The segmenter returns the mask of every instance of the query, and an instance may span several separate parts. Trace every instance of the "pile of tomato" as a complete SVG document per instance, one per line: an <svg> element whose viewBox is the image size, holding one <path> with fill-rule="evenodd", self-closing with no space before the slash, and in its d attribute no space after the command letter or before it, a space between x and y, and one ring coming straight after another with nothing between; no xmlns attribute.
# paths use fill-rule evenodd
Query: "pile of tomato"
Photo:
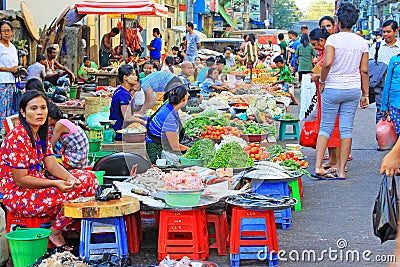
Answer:
<svg viewBox="0 0 400 267"><path fill-rule="evenodd" d="M244 149L249 155L252 159L257 160L263 160L268 159L270 155L269 154L259 143L250 143L249 146L244 147Z"/></svg>
<svg viewBox="0 0 400 267"><path fill-rule="evenodd" d="M238 128L230 126L205 126L206 130L201 136L202 138L221 139L223 136L231 134L235 136L240 137L241 136L241 132Z"/></svg>
<svg viewBox="0 0 400 267"><path fill-rule="evenodd" d="M303 168L307 168L309 164L308 163L306 160L298 160L300 159L296 156L295 156L294 152L285 152L287 153L282 153L277 157L273 158L273 161L276 162L283 162L286 160L292 160L298 163Z"/></svg>

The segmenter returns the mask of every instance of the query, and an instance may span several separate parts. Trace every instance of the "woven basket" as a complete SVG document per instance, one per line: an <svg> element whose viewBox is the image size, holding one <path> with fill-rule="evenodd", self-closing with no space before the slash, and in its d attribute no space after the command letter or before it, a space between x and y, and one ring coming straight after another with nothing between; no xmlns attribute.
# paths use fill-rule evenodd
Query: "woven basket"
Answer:
<svg viewBox="0 0 400 267"><path fill-rule="evenodd" d="M105 109L110 107L112 98L110 97L86 97L85 100L85 118L87 119L89 115L100 112L105 111Z"/></svg>

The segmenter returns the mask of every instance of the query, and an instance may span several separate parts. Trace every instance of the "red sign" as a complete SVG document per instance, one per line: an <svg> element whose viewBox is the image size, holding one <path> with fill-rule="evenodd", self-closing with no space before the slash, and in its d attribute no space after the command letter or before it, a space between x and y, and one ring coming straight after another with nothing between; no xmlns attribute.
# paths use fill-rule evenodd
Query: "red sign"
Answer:
<svg viewBox="0 0 400 267"><path fill-rule="evenodd" d="M179 11L186 11L186 4L179 4Z"/></svg>
<svg viewBox="0 0 400 267"><path fill-rule="evenodd" d="M261 44L269 44L269 43L273 44L277 44L277 36L275 35L259 35L258 38L258 43Z"/></svg>

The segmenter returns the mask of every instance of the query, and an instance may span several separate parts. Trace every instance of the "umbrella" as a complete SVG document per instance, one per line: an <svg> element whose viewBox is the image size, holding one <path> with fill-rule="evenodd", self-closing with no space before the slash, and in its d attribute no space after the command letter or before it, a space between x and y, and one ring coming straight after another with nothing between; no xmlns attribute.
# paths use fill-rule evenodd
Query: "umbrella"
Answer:
<svg viewBox="0 0 400 267"><path fill-rule="evenodd" d="M85 0L75 4L75 8L79 14L132 14L144 16L160 16L167 17L168 13L168 8L164 6L157 3L146 0L118 0L114 1L108 0Z"/></svg>

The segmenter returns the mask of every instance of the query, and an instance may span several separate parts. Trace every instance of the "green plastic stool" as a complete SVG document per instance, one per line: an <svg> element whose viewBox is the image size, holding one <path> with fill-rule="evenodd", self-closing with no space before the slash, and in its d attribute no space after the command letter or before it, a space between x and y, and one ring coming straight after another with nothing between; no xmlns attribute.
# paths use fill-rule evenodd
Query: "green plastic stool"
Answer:
<svg viewBox="0 0 400 267"><path fill-rule="evenodd" d="M279 134L279 140L284 140L288 138L293 138L297 140L299 140L300 136L299 123L296 119L296 121L280 121ZM293 133L286 133L286 126L293 126Z"/></svg>
<svg viewBox="0 0 400 267"><path fill-rule="evenodd" d="M301 195L299 185L299 180L301 177L298 179L294 180L288 182L290 192L290 196L294 198L298 201L298 203L294 205L294 211L298 211L302 210Z"/></svg>

